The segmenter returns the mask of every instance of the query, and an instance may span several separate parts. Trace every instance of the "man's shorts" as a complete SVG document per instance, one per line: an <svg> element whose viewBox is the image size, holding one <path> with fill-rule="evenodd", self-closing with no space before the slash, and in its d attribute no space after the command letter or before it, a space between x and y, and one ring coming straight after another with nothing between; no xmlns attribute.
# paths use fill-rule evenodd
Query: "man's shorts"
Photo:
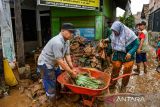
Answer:
<svg viewBox="0 0 160 107"><path fill-rule="evenodd" d="M136 54L136 63L147 62L147 60L146 53L139 53L141 54Z"/></svg>
<svg viewBox="0 0 160 107"><path fill-rule="evenodd" d="M38 65L38 68L36 69L40 69L37 71L41 71L44 72L43 75L42 81L43 79L42 83L43 81L43 86L45 90L47 96L50 97L54 97L56 92L56 83L57 81L56 80L59 75L60 75L61 71L59 67L58 68L48 69L46 65L45 64L43 65Z"/></svg>

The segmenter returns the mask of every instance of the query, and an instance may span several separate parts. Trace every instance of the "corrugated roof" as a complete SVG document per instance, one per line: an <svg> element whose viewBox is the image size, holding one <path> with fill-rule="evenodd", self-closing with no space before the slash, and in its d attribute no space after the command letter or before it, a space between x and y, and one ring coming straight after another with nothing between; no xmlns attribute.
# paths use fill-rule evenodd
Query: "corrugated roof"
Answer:
<svg viewBox="0 0 160 107"><path fill-rule="evenodd" d="M128 2L132 3L131 2L130 0L114 0L116 4L116 6L124 10L126 9L126 5L128 4Z"/></svg>

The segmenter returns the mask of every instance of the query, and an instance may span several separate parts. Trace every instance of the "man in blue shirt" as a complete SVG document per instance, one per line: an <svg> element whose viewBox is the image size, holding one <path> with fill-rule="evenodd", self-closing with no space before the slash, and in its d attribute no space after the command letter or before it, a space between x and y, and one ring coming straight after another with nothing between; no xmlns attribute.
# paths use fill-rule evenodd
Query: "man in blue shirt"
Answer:
<svg viewBox="0 0 160 107"><path fill-rule="evenodd" d="M76 77L76 71L73 66L72 63L70 55L70 43L69 41L73 36L75 29L73 25L74 24L68 23L64 23L61 28L61 32L56 36L49 40L49 41L43 49L38 59L38 68L41 72L43 75L42 74L43 84L44 88L46 92L46 94L52 101L54 103L56 99L56 79L59 74L60 74L60 70L59 66L60 66L66 71L70 74L71 74L72 77ZM58 66L56 68L56 65L60 65Z"/></svg>

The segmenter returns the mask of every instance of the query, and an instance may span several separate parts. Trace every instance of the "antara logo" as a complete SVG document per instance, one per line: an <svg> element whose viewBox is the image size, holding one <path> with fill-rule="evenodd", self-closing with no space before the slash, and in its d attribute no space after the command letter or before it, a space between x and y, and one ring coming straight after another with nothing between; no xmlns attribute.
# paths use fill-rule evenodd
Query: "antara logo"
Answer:
<svg viewBox="0 0 160 107"><path fill-rule="evenodd" d="M118 96L116 99L116 102L145 102L145 101L144 97L136 97L124 96L126 97L122 96Z"/></svg>
<svg viewBox="0 0 160 107"><path fill-rule="evenodd" d="M111 95L113 96L109 96L105 97L105 102L109 104L114 104L120 102L145 102L145 100L144 96L138 96L132 95L134 96L130 95Z"/></svg>

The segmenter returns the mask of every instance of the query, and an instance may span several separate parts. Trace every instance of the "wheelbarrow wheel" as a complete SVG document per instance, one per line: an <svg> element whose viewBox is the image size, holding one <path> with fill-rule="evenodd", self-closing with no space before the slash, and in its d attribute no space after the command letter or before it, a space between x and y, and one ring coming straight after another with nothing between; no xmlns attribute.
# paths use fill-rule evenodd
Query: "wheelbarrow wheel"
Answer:
<svg viewBox="0 0 160 107"><path fill-rule="evenodd" d="M67 100L71 102L75 102L79 101L80 97L80 95L76 94L65 94L64 96Z"/></svg>

